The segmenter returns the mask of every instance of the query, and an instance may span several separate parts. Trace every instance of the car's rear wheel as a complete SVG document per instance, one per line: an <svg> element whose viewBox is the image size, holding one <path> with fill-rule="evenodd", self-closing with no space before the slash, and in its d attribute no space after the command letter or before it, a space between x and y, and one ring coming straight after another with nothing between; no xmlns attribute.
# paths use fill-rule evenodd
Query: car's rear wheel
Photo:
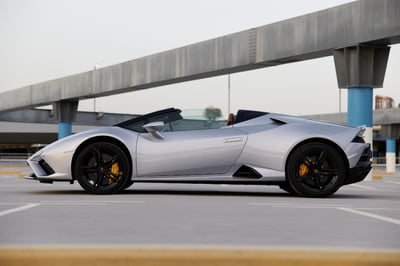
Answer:
<svg viewBox="0 0 400 266"><path fill-rule="evenodd" d="M82 149L76 158L74 169L74 176L78 181L82 188L91 193L98 194L109 194L116 193L125 188L126 184L130 181L130 166L128 158L118 146L111 143L101 142L97 142L89 145Z"/></svg>
<svg viewBox="0 0 400 266"><path fill-rule="evenodd" d="M307 143L296 149L291 155L288 161L286 171L287 179L294 192L301 196L312 197L326 197L331 195L337 191L343 183L345 176L345 163L340 153L333 147L324 143Z"/></svg>

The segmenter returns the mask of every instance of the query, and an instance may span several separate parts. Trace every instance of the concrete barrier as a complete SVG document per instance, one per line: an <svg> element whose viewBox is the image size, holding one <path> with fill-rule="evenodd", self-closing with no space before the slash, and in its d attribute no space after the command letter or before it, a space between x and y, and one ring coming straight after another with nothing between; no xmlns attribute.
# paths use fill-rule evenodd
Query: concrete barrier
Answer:
<svg viewBox="0 0 400 266"><path fill-rule="evenodd" d="M238 265L279 265L283 266L290 265L336 265L344 266L351 265L400 265L400 251L342 250L312 249L290 249L225 247L196 247L192 248L178 247L143 247L117 246L102 246L98 247L92 246L42 247L0 247L0 266L26 265L33 266L39 265L43 266L50 265L64 266L69 265L77 266L104 265L120 266L125 265L141 265L150 266L169 265L173 266L188 265L192 266L205 265L233 266Z"/></svg>

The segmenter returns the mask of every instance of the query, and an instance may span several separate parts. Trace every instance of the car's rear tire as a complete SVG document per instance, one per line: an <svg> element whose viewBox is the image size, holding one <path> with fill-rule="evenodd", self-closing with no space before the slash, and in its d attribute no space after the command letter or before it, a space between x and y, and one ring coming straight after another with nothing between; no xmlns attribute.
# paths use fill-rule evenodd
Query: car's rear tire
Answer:
<svg viewBox="0 0 400 266"><path fill-rule="evenodd" d="M127 184L130 180L130 166L128 158L122 150L115 144L103 142L97 142L84 147L79 153L75 160L73 172L75 177L78 181L82 188L91 193L98 194L109 194L116 193L124 189Z"/></svg>
<svg viewBox="0 0 400 266"><path fill-rule="evenodd" d="M342 185L345 178L345 163L340 153L333 146L323 143L307 143L299 147L291 154L287 164L286 171L287 180L295 193L301 196L312 197L326 197L331 195L337 191Z"/></svg>

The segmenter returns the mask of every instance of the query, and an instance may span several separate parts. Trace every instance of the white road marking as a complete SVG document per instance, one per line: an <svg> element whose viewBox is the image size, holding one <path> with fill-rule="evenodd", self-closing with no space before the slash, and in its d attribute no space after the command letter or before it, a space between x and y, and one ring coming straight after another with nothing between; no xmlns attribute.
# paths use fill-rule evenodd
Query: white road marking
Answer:
<svg viewBox="0 0 400 266"><path fill-rule="evenodd" d="M71 201L69 200L63 201L59 200L61 201L40 201L39 206L40 204L57 205L105 205L111 203L145 203L145 201ZM12 202L6 203L0 202L0 206L11 205L29 205L33 203L21 202Z"/></svg>
<svg viewBox="0 0 400 266"><path fill-rule="evenodd" d="M365 216L388 222L398 225L400 225L400 220L395 219L383 216L377 215L371 213L360 211L354 209L348 208L339 207L338 210L340 210L348 212Z"/></svg>
<svg viewBox="0 0 400 266"><path fill-rule="evenodd" d="M279 204L275 203L248 203L248 205L254 205L269 206L279 206L277 205L282 206L294 206L297 204L281 204L277 203Z"/></svg>
<svg viewBox="0 0 400 266"><path fill-rule="evenodd" d="M288 204L270 203L247 203L250 205L270 206L276 208L333 208L346 207L350 207L353 205L348 205L328 204L306 204L308 205L300 204Z"/></svg>
<svg viewBox="0 0 400 266"><path fill-rule="evenodd" d="M374 207L376 208L372 207L362 207L360 208L354 208L352 209L361 210L371 210L386 211L400 211L400 209L398 208L382 208Z"/></svg>
<svg viewBox="0 0 400 266"><path fill-rule="evenodd" d="M47 204L94 204L92 203L98 204L117 203L143 203L146 201L111 201L113 200L107 201L102 200L96 201L86 201L84 200L80 201L74 200L76 201L68 200L63 201L59 200L61 201L40 201L40 203Z"/></svg>
<svg viewBox="0 0 400 266"><path fill-rule="evenodd" d="M0 216L5 216L5 215L21 211L35 207L40 206L38 205L42 205L38 203L31 203L29 204L15 208L7 210L1 211L0 212Z"/></svg>
<svg viewBox="0 0 400 266"><path fill-rule="evenodd" d="M362 185L358 184L352 184L349 186L356 187L369 190L376 190L376 188Z"/></svg>
<svg viewBox="0 0 400 266"><path fill-rule="evenodd" d="M365 216L388 222L395 224L400 225L400 220L387 217L366 212L358 210L376 210L380 211L385 210L396 211L400 211L400 209L394 208L348 208L353 206L351 205L345 205L323 204L311 204L307 205L295 204L286 204L266 203L247 203L250 205L269 206L273 208L282 208L305 209L335 209L348 212Z"/></svg>
<svg viewBox="0 0 400 266"><path fill-rule="evenodd" d="M107 203L97 202L99 203L93 202L73 202L75 203L67 202L47 202L49 203L44 203L42 204L49 205L103 205L101 206L107 205Z"/></svg>
<svg viewBox="0 0 400 266"><path fill-rule="evenodd" d="M302 209L335 209L345 207L351 207L351 205L338 205L326 206L322 205L318 206L300 206L285 206L277 205L273 205L270 207L277 208L285 208Z"/></svg>
<svg viewBox="0 0 400 266"><path fill-rule="evenodd" d="M2 202L1 204L0 202L0 205L24 205L29 204L31 203L23 202L10 202L6 203Z"/></svg>
<svg viewBox="0 0 400 266"><path fill-rule="evenodd" d="M390 181L384 181L385 183L389 183L393 184L400 185L400 182Z"/></svg>

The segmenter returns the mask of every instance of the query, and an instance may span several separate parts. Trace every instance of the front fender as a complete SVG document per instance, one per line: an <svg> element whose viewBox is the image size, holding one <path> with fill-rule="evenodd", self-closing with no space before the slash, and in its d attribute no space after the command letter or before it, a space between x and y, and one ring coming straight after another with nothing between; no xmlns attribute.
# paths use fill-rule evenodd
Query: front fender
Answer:
<svg viewBox="0 0 400 266"><path fill-rule="evenodd" d="M137 133L118 127L103 127L105 128L100 128L75 134L52 143L30 157L27 162L31 167L38 178L43 178L58 180L72 180L72 175L71 168L74 156L79 147L88 140L99 137L109 137L117 140L123 144L129 152L132 159L132 165L134 165L136 154ZM46 171L43 171L39 165L40 160L43 160L56 172L50 175L46 175Z"/></svg>

